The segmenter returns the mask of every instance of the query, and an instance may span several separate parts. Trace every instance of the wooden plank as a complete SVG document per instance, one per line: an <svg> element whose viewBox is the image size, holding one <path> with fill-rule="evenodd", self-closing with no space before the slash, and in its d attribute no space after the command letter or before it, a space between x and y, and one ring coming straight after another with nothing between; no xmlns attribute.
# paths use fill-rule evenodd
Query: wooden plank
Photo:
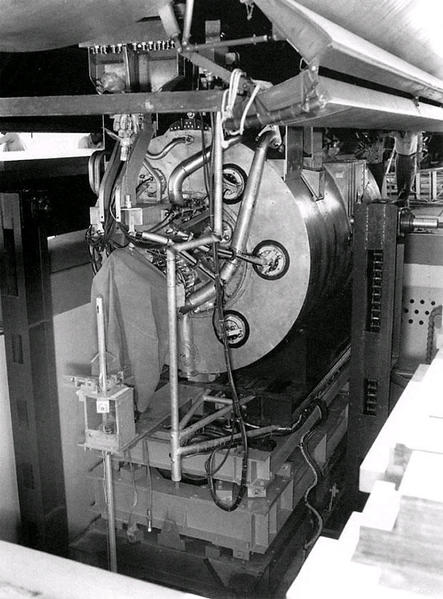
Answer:
<svg viewBox="0 0 443 599"><path fill-rule="evenodd" d="M429 451L443 454L443 404L442 400L443 374L443 352L440 350L430 367L421 365L394 408L381 432L362 463L360 470L360 491L371 492L375 480L386 480L398 466L394 459L414 450Z"/></svg>
<svg viewBox="0 0 443 599"><path fill-rule="evenodd" d="M442 435L441 399L443 384L442 351L427 369L420 367L418 374L407 387L362 465L362 475L371 493L362 513L352 515L338 541L321 538L315 546L287 595L288 599L299 597L313 599L325 595L330 596L370 598L375 597L393 598L399 596L410 599L426 596L443 597L443 487L440 474L443 470L443 453L437 437ZM397 485L391 482L395 452L397 456ZM423 450L413 449L416 444ZM400 440L408 444L400 446Z"/></svg>

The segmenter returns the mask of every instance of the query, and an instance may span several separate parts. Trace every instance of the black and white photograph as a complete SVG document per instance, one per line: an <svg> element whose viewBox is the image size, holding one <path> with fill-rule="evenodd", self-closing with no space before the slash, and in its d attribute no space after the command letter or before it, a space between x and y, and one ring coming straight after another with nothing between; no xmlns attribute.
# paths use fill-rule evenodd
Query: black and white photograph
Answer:
<svg viewBox="0 0 443 599"><path fill-rule="evenodd" d="M443 599L443 1L435 0L0 0L0 599Z"/></svg>

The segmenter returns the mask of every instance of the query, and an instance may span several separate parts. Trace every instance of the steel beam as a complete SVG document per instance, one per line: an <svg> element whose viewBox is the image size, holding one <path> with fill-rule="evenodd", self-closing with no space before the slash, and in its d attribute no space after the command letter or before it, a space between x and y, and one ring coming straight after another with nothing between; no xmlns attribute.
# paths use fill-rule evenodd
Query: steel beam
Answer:
<svg viewBox="0 0 443 599"><path fill-rule="evenodd" d="M264 554L292 512L301 501L307 488L312 480L312 474L300 451L293 451L282 469L273 473L273 478L266 487L266 494L257 487L255 493L242 503L241 508L221 518L220 509L213 503L206 486L193 485L182 481L178 486L153 469L149 478L144 468L138 468L127 464L114 474L114 490L117 522L146 525L148 511L152 512L152 526L163 530L172 522L178 534L197 539L208 541L218 546L232 549L234 556L248 561L251 553ZM322 468L330 461L345 433L346 421L344 415L346 398L338 395L331 405L330 418L318 428L309 443L310 453ZM90 473L89 477L93 482L95 502L92 511L103 515L106 511L103 483L103 468L100 463ZM237 479L235 471L228 485L218 482L218 491L230 495L232 479ZM153 458L150 445L148 453L153 467ZM201 455L202 460L207 460L207 455ZM128 461L135 461L132 454Z"/></svg>
<svg viewBox="0 0 443 599"><path fill-rule="evenodd" d="M321 105L316 112L301 112L285 119L286 124L315 127L343 127L344 123L349 128L406 129L432 131L443 131L443 107L423 102L416 103L412 98L402 97L392 94L329 78L324 76L319 76L316 91L321 99ZM306 75L302 73L260 93L258 97L266 110L274 114L296 104L302 105L305 99L305 90L309 88L309 81L302 81ZM255 105L249 112L251 116L256 113ZM230 126L229 119L226 125ZM266 111L263 111L263 119Z"/></svg>
<svg viewBox="0 0 443 599"><path fill-rule="evenodd" d="M364 498L358 491L359 472L360 464L383 426L393 406L391 402L391 372L398 352L396 331L401 314L399 307L401 299L401 289L397 282L402 280L403 258L403 245L398 240L398 208L393 204L381 203L359 204L355 211L354 241L353 288L349 421L347 441L347 481L349 510L360 509Z"/></svg>
<svg viewBox="0 0 443 599"><path fill-rule="evenodd" d="M188 91L145 93L90 95L60 96L40 96L0 98L0 117L28 117L61 116L117 114L130 113L167 113L200 112L214 112L220 110L223 92L211 90L209 91Z"/></svg>
<svg viewBox="0 0 443 599"><path fill-rule="evenodd" d="M5 339L11 411L21 516L21 543L51 553L62 554L66 552L68 538L59 413L55 364L47 237L42 210L44 203L42 194L22 193L0 193L0 278L5 329Z"/></svg>

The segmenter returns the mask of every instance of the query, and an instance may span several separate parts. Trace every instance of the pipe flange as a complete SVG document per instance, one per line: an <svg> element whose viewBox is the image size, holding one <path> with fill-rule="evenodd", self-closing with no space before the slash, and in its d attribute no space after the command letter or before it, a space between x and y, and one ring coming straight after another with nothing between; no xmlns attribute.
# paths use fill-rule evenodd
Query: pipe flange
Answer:
<svg viewBox="0 0 443 599"><path fill-rule="evenodd" d="M268 280L277 280L282 278L288 271L290 263L289 255L285 247L280 243L274 240L264 240L257 245L253 251L253 254L264 261L263 265L253 264L254 271L262 278Z"/></svg>

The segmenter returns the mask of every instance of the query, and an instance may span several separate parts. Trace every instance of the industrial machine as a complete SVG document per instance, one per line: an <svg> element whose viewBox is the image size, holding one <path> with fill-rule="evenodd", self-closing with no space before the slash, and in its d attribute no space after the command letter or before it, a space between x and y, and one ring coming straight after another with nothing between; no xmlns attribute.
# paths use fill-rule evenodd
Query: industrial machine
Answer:
<svg viewBox="0 0 443 599"><path fill-rule="evenodd" d="M232 3L209 14L202 5L189 0L184 5L164 0L147 8L134 2L119 28L107 20L85 29L82 19L70 34L88 56L89 77L98 94L85 96L50 96L38 105L27 98L0 98L0 117L29 118L44 110L48 116L103 115L104 149L91 154L88 167L90 186L96 197L85 238L94 274L92 300L91 373L70 372L65 379L74 389L83 431L82 445L93 457L83 475L93 495L91 512L101 518L70 546L73 556L132 573L138 559L139 576L212 595L230 591L272 593L288 560L311 549L348 486L348 509L356 505L354 482L361 459L389 413L391 366L398 356L403 242L406 232L439 229L439 216L419 216L384 200L365 162L352 155L328 155L325 128L443 130L443 85L436 60L418 64L398 46L384 47L380 39L365 37L341 3L331 15L327 4L281 0ZM246 62L257 73L270 46L290 49L290 68L270 82L250 74L241 61L241 48L254 48ZM230 9L242 12L244 33L227 40L224 33ZM10 230L8 200L3 196L3 230ZM32 38L30 48L41 49L51 43ZM16 338L11 330L12 353L17 356ZM354 282L351 327L351 278Z"/></svg>
<svg viewBox="0 0 443 599"><path fill-rule="evenodd" d="M208 541L220 548L230 548L235 556L247 560L253 553L264 554L308 489L313 465L306 448L299 452L317 422L328 422L313 446L322 465L327 466L346 430L346 399L339 393L345 383L349 355L345 330L334 348L337 362L317 379L315 389L309 388L301 363L291 371L291 382L304 382L295 392L286 394L286 410L278 406L283 400L252 387L237 392L233 371L246 367L272 351L287 337L295 323L347 284L350 272L350 218L354 202L368 201L378 194L363 162L330 164L326 171L307 171L300 177L284 181L276 168L266 162L266 151L278 134L273 128L261 135L254 151L245 146L237 136L229 139L226 150L217 156L209 148L219 132L194 119L185 119L152 140L135 183L134 202L122 192L123 182L133 167L130 155L114 184L107 181L110 196L101 198L91 215L105 214L103 224L98 220L90 228L89 241L94 261L100 262L100 248L118 244L95 277L92 296L105 303L107 328L99 337L107 338L108 354L116 357L124 334L128 351L116 367L133 375L138 408L143 410L134 440L122 439L113 450L122 465L115 481L115 512L132 538L140 525L161 530L160 542L164 542L165 526L174 528L177 547L185 546L179 535ZM151 395L157 385L167 345L161 342L166 333L166 304L168 308L169 383ZM106 502L103 492L101 465L94 471L97 483L95 509L107 518ZM335 182L336 173L344 175L351 165L356 175L356 187L345 194ZM150 317L156 324L157 334L141 329L144 342L137 338L136 326ZM210 189L217 173L210 161L221 160L221 190ZM95 442L87 435L86 447L107 450L102 440ZM337 419L326 418L329 404ZM84 402L85 383L80 379L80 393ZM115 415L117 429L126 428ZM151 311L146 308L144 297L150 298ZM154 353L156 358L148 362L145 355Z"/></svg>

